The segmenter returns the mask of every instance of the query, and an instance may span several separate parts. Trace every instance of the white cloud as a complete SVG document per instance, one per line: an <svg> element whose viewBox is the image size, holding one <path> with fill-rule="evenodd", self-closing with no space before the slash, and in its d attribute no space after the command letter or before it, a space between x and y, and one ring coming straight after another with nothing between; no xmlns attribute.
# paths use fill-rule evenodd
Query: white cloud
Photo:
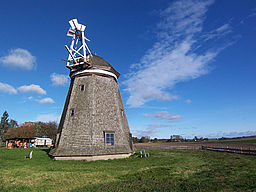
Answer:
<svg viewBox="0 0 256 192"><path fill-rule="evenodd" d="M149 137L155 136L155 133L156 135L159 131L154 128L148 128L140 130L135 130L133 131L133 135L136 137L142 137L145 136L143 137L151 136Z"/></svg>
<svg viewBox="0 0 256 192"><path fill-rule="evenodd" d="M180 115L174 115L170 113L167 111L159 111L161 112L157 112L153 114L148 113L146 114L142 114L142 116L147 117L153 117L157 119L164 120L166 120L168 122L174 122L178 120L178 119L182 119L184 117Z"/></svg>
<svg viewBox="0 0 256 192"><path fill-rule="evenodd" d="M32 84L30 85L24 85L18 88L19 91L23 93L26 93L31 92L43 95L47 94L45 93L47 92L38 85Z"/></svg>
<svg viewBox="0 0 256 192"><path fill-rule="evenodd" d="M11 94L16 94L17 92L17 90L15 88L8 84L2 83L0 81L0 92L3 92Z"/></svg>
<svg viewBox="0 0 256 192"><path fill-rule="evenodd" d="M31 96L28 97L29 100L33 100L33 97Z"/></svg>
<svg viewBox="0 0 256 192"><path fill-rule="evenodd" d="M168 111L161 111L154 114L154 115L156 118L170 121L175 121L179 119L182 119L183 117L184 116L170 114Z"/></svg>
<svg viewBox="0 0 256 192"><path fill-rule="evenodd" d="M248 18L253 17L255 17L256 15L256 8L254 8L251 10L252 12L248 17Z"/></svg>
<svg viewBox="0 0 256 192"><path fill-rule="evenodd" d="M217 32L220 33L229 31L230 27L229 24L225 24L216 29Z"/></svg>
<svg viewBox="0 0 256 192"><path fill-rule="evenodd" d="M232 33L231 27L230 24L225 24L221 26L216 29L213 30L202 36L206 42L207 41L215 38L220 38L227 35L227 34Z"/></svg>
<svg viewBox="0 0 256 192"><path fill-rule="evenodd" d="M67 84L69 79L70 78L66 75L53 73L52 75L51 73L51 80L53 85L56 86L62 86Z"/></svg>
<svg viewBox="0 0 256 192"><path fill-rule="evenodd" d="M171 126L172 125L158 124L148 124L148 126L147 124L148 128L154 129L159 128L166 128L166 127L170 128Z"/></svg>
<svg viewBox="0 0 256 192"><path fill-rule="evenodd" d="M132 131L134 136L137 137L144 137L142 136L146 137L147 136L151 137L155 137L158 135L156 134L160 132L160 131L156 129L161 128L170 128L171 126L172 125L160 124L148 124L146 129L136 130Z"/></svg>
<svg viewBox="0 0 256 192"><path fill-rule="evenodd" d="M192 103L192 100L188 99L184 101L186 102L185 103L189 104Z"/></svg>
<svg viewBox="0 0 256 192"><path fill-rule="evenodd" d="M211 62L222 49L224 45L220 47L208 49L207 46L202 49L197 49L203 46L201 40L201 35L203 28L203 24L208 7L214 1L210 0L202 1L182 0L173 3L167 8L160 13L162 20L158 25L158 31L157 35L159 40L153 44L152 48L147 51L137 64L131 66L132 72L128 76L127 80L122 83L126 86L125 92L126 90L130 95L126 103L131 107L139 107L151 100L170 100L174 99L170 91L177 83L197 78L209 72L208 62ZM223 25L216 30L221 34L230 27L227 25Z"/></svg>
<svg viewBox="0 0 256 192"><path fill-rule="evenodd" d="M34 68L36 61L36 57L34 56L27 50L19 48L15 49L13 49L9 51L8 55L5 56L0 58L0 62L5 66L15 68L19 68L27 70L30 70Z"/></svg>
<svg viewBox="0 0 256 192"><path fill-rule="evenodd" d="M61 117L55 114L41 114L37 116L36 121L46 122L53 121L57 121L58 122L60 118Z"/></svg>
<svg viewBox="0 0 256 192"><path fill-rule="evenodd" d="M54 100L53 99L48 97L49 98L45 98L43 99L37 101L42 104L49 103L54 103Z"/></svg>

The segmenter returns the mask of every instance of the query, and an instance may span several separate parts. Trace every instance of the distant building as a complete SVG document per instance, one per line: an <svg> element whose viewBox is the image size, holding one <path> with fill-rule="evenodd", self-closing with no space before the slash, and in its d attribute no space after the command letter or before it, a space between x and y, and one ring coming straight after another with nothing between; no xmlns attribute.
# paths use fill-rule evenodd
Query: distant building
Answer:
<svg viewBox="0 0 256 192"><path fill-rule="evenodd" d="M34 144L36 144L34 145L38 147L39 146L51 146L52 144L52 139L48 138L40 138L36 137L35 140Z"/></svg>
<svg viewBox="0 0 256 192"><path fill-rule="evenodd" d="M10 149L13 148L23 148L40 147L46 146L48 147L52 146L52 139L48 138L30 137L32 138L12 138L6 139L6 147Z"/></svg>

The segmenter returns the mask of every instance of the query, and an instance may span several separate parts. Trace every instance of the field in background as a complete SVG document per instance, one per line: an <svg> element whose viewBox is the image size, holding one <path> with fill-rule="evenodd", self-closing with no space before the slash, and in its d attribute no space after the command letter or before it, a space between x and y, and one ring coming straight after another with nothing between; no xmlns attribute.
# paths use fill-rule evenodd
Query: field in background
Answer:
<svg viewBox="0 0 256 192"><path fill-rule="evenodd" d="M235 138L225 139L213 140L209 140L209 142L225 143L242 143L246 144L247 143L256 144L256 136L250 136L252 137L247 137Z"/></svg>
<svg viewBox="0 0 256 192"><path fill-rule="evenodd" d="M0 149L0 191L63 191L126 191L256 191L256 171L255 156L246 156L234 154L197 150L145 150L150 153L150 158L141 158L136 154L127 159L88 162L84 161L54 161L49 158L46 150L35 149L31 160L23 158L29 153L29 149Z"/></svg>
<svg viewBox="0 0 256 192"><path fill-rule="evenodd" d="M240 137L242 138L224 139L210 139L207 141L187 142L161 142L141 143L136 143L135 145L137 149L144 149L142 148L149 149L202 149L202 146L220 147L227 148L231 148L249 150L256 150L256 137Z"/></svg>

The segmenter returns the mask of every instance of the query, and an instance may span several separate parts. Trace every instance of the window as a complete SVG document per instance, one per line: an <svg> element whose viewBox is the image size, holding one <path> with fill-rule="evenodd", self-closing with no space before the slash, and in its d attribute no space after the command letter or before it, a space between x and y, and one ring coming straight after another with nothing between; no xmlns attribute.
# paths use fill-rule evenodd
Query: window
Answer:
<svg viewBox="0 0 256 192"><path fill-rule="evenodd" d="M75 110L73 109L71 109L71 113L70 116L74 116L75 112Z"/></svg>
<svg viewBox="0 0 256 192"><path fill-rule="evenodd" d="M81 91L84 91L84 85L80 85Z"/></svg>
<svg viewBox="0 0 256 192"><path fill-rule="evenodd" d="M105 140L106 146L114 146L114 133L105 132Z"/></svg>
<svg viewBox="0 0 256 192"><path fill-rule="evenodd" d="M124 111L125 110L121 109L121 117L125 116L124 115Z"/></svg>

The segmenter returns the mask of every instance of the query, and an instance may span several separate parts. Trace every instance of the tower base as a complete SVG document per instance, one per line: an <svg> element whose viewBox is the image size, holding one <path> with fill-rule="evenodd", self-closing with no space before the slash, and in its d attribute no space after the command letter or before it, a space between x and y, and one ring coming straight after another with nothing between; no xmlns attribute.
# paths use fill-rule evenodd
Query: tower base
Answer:
<svg viewBox="0 0 256 192"><path fill-rule="evenodd" d="M56 160L80 160L93 161L100 160L117 159L126 158L130 157L133 153L128 153L130 154L122 154L106 155L89 156L59 156L59 157L57 156L52 159Z"/></svg>

